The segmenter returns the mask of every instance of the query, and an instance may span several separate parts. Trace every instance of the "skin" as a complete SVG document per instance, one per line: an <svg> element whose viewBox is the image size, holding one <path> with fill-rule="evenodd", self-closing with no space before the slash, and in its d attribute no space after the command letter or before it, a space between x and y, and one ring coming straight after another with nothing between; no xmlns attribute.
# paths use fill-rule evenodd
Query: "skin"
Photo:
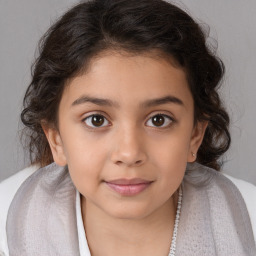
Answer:
<svg viewBox="0 0 256 256"><path fill-rule="evenodd" d="M64 91L59 108L59 130L45 126L43 128L50 144L55 162L62 166L68 165L71 177L76 187L81 194L81 202L82 214L88 242L92 255L168 255L176 211L177 203L177 190L182 182L187 162L192 162L197 159L191 153L196 153L202 141L207 123L194 123L194 102L183 70L162 59L147 55L129 56L112 52L93 60L87 72L69 81ZM130 179L139 178L152 182L147 188L138 194L129 196L118 193L109 187L106 182L118 179ZM99 101L88 102L88 97L106 99L114 103L109 105L99 105ZM148 101L168 97L173 100L159 103L141 105ZM92 114L101 115L100 122L92 122Z"/></svg>

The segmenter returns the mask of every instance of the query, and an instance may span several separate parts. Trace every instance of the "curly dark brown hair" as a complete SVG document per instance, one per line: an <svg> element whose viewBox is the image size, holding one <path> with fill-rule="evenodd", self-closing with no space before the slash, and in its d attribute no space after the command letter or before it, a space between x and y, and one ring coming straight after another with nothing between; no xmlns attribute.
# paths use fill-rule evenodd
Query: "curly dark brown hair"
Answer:
<svg viewBox="0 0 256 256"><path fill-rule="evenodd" d="M23 103L24 109L21 114L21 120L25 126L24 130L28 139L27 144L30 154L31 163L39 163L44 166L53 162L51 151L41 125L42 120L58 128L58 108L66 82L70 78L75 76L80 72L85 72L91 60L96 56L106 50L124 51L133 54L142 54L156 49L166 58L174 58L180 67L184 68L194 101L195 109L195 122L205 120L209 121L203 141L198 153L197 161L202 164L220 170L220 156L229 149L231 140L228 128L229 124L229 117L223 106L218 93L219 85L224 73L224 66L221 60L210 51L206 44L207 37L200 26L184 11L172 4L161 0L92 0L76 5L60 18L47 32L40 41L39 48L39 56L33 65L32 80L26 92Z"/></svg>

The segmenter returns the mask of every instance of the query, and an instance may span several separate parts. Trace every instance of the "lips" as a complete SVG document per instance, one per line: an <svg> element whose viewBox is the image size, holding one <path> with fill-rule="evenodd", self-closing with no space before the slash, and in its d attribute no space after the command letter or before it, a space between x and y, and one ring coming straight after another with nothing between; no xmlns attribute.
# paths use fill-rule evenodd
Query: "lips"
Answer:
<svg viewBox="0 0 256 256"><path fill-rule="evenodd" d="M105 181L109 188L121 195L126 196L132 196L136 195L140 193L149 187L152 183L152 181L150 181L138 178L133 178L135 179L120 179L109 181Z"/></svg>

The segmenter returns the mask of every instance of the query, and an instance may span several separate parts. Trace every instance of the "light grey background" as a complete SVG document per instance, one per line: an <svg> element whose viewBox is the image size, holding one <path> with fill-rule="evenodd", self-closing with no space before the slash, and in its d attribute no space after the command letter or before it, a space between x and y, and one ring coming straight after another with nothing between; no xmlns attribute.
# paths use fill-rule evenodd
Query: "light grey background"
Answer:
<svg viewBox="0 0 256 256"><path fill-rule="evenodd" d="M232 176L246 180L256 185L255 151L256 137L256 84L256 0L185 0L179 1L174 1L181 7L186 9L196 19L209 25L210 29L210 36L218 40L218 53L226 65L226 75L221 93L232 119L231 127L232 139L232 146L225 158L224 171ZM22 99L30 80L30 65L34 59L37 42L41 36L57 17L78 1L72 0L0 0L0 144L0 180L4 179L25 167L29 163L24 157L19 140L18 130L22 127L19 123L19 115L22 108Z"/></svg>

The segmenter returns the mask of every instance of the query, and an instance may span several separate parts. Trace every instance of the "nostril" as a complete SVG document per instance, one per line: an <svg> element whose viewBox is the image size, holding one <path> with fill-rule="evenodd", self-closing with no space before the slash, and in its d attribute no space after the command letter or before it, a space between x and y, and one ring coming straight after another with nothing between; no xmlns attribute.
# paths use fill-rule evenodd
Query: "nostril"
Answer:
<svg viewBox="0 0 256 256"><path fill-rule="evenodd" d="M114 162L118 165L121 165L125 163L125 164L130 165L140 165L144 162L142 160L138 160L132 163L130 163L123 161L117 160L119 161Z"/></svg>

